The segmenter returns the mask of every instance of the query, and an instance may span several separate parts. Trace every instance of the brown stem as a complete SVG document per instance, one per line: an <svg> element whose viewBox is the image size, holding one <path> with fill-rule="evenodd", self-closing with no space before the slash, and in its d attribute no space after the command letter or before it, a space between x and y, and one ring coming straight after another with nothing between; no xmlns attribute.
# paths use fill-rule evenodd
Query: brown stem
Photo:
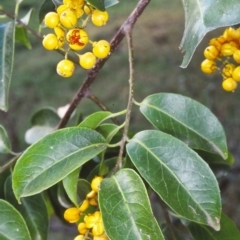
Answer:
<svg viewBox="0 0 240 240"><path fill-rule="evenodd" d="M43 40L43 36L37 32L21 21L21 20L10 13L3 9L0 9L0 12L2 12L8 17L14 20L20 25L22 26L29 32L33 35L37 37L38 39ZM74 63L79 64L79 62L75 60L72 56L68 56L68 60L69 59L74 62ZM56 50L54 50L64 56L65 55L65 51L58 49Z"/></svg>
<svg viewBox="0 0 240 240"><path fill-rule="evenodd" d="M172 239L175 240L176 240L176 236L175 236L171 221L165 204L159 196L158 199L163 212L164 217L166 221L166 223L172 236Z"/></svg>
<svg viewBox="0 0 240 240"><path fill-rule="evenodd" d="M129 96L128 100L127 111L125 119L125 124L122 137L120 144L120 148L117 161L115 166L113 170L113 174L114 173L119 169L122 167L122 159L124 151L124 149L127 138L129 128L130 120L132 110L134 91L134 79L133 56L133 47L131 31L132 30L130 27L129 29L125 31L130 31L126 33L128 46L129 60Z"/></svg>
<svg viewBox="0 0 240 240"><path fill-rule="evenodd" d="M43 39L43 36L42 36L37 32L31 28L27 25L22 22L19 18L15 17L15 15L13 15L5 10L4 9L0 9L0 12L4 13L6 16L12 19L15 19L18 24L22 26L26 29L32 34L38 38L41 39Z"/></svg>
<svg viewBox="0 0 240 240"><path fill-rule="evenodd" d="M101 102L99 98L98 98L89 91L88 91L85 96L95 103L96 104L104 111L108 111L110 110L106 107L108 106L105 106L103 102ZM112 118L111 118L114 123L118 125L120 124L116 117Z"/></svg>
<svg viewBox="0 0 240 240"><path fill-rule="evenodd" d="M82 99L84 97L85 97L88 90L91 85L95 79L98 73L108 59L109 57L107 58L98 60L97 64L96 65L93 69L88 72L88 76L87 77L72 100L68 109L66 113L62 119L57 127L59 129L65 127L72 113L76 108ZM137 5L133 11L122 25L118 31L114 36L111 41L111 52L113 53L123 39L126 34L130 32L137 20L151 0L139 0L138 4Z"/></svg>
<svg viewBox="0 0 240 240"><path fill-rule="evenodd" d="M18 154L10 160L4 165L0 167L0 174L5 171L5 170L9 168L14 164L15 164L15 163L19 157L20 157L22 153L20 153Z"/></svg>

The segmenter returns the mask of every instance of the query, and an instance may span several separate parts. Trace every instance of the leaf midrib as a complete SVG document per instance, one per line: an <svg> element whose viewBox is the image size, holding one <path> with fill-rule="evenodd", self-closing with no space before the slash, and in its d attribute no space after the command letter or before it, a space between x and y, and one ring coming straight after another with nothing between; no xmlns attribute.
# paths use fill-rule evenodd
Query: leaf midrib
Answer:
<svg viewBox="0 0 240 240"><path fill-rule="evenodd" d="M88 145L88 146L77 150L77 151L72 152L71 154L67 155L67 158L65 155L64 157L59 159L59 161L55 162L51 165L50 165L38 174L36 175L34 175L34 179L38 178L39 176L45 172L46 172L53 166L70 157L78 152L80 152L89 148L91 148L95 146L96 145L98 146L96 147L106 146L106 144L104 143L98 143L96 144ZM29 180L27 185L22 189L22 193L23 193L25 189L29 186L30 183L34 181L32 178L31 180Z"/></svg>
<svg viewBox="0 0 240 240"><path fill-rule="evenodd" d="M32 213L32 208L28 207L29 205L32 206L26 201L28 200L23 199L22 203L25 207L26 211L28 214L28 216L31 220L32 225L35 231L35 235L36 233L39 234L42 238L43 236L43 235L41 231L38 230L40 229L36 226L38 226L36 222L35 223L35 219L36 218L32 217L31 211ZM27 223L26 224L27 226ZM30 234L31 236L31 233Z"/></svg>
<svg viewBox="0 0 240 240"><path fill-rule="evenodd" d="M164 162L160 161L162 164L171 174L183 188L189 195L193 201L197 206L199 206L200 209L205 216L205 211L202 207L202 206L197 203L195 199L185 186L177 177L174 173ZM151 151L150 150L147 146L138 140L134 139L131 141L134 141L140 144L141 146L147 150L149 149L148 153L149 152L157 161L158 159L158 157ZM153 184L148 183L151 185Z"/></svg>
<svg viewBox="0 0 240 240"><path fill-rule="evenodd" d="M171 115L168 113L164 111L159 108L158 108L153 105L149 104L145 103L147 104L142 103L141 105L150 107L158 111L159 112L161 112L166 115L170 118L175 119L173 120L177 122L181 125L187 129L188 129L194 133L201 138L205 140L204 141L208 142L212 147L213 145L213 149L216 149L224 159L226 158L224 154L219 147L215 144L214 143L213 141L209 141L206 137L197 132L196 130L175 118L173 115Z"/></svg>
<svg viewBox="0 0 240 240"><path fill-rule="evenodd" d="M115 180L116 184L118 187L118 189L121 189L120 194L121 192L122 198L123 198L125 203L127 202L127 201L124 194L122 190L122 188L118 183L117 179L114 175L113 178ZM140 238L137 238L140 240L141 238L141 236L138 231L135 223L133 218L131 214L129 214L130 216L131 221L133 224L131 225L134 225L135 231L136 232L137 232ZM131 213L130 209L128 205L129 204L125 204L126 207L129 213Z"/></svg>

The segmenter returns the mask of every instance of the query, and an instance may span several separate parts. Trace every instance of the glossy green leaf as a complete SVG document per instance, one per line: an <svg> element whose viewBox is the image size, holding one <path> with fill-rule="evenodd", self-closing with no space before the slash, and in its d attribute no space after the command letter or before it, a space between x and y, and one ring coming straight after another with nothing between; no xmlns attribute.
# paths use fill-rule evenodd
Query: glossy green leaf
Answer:
<svg viewBox="0 0 240 240"><path fill-rule="evenodd" d="M104 160L104 162L105 166L109 169L113 169L116 163L117 159L117 157L115 157L108 159ZM100 164L99 164L94 168L93 168L91 172L89 174L87 178L88 181L91 181L95 176L99 175L100 168Z"/></svg>
<svg viewBox="0 0 240 240"><path fill-rule="evenodd" d="M15 35L15 25L14 21L8 23L0 25L0 109L4 111L8 111L8 106L9 90L11 81L13 66L14 57Z"/></svg>
<svg viewBox="0 0 240 240"><path fill-rule="evenodd" d="M25 142L29 144L31 144L35 143L41 139L42 138L53 132L54 129L52 127L44 126L34 126L32 127L26 131L25 136Z"/></svg>
<svg viewBox="0 0 240 240"><path fill-rule="evenodd" d="M165 93L160 93L151 95L144 99L140 106L140 110L149 121L157 128L162 131L170 134L182 140L191 148L204 150L210 152L220 155L222 158L226 159L228 154L225 133L223 127L210 110L198 102L189 98L177 94Z"/></svg>
<svg viewBox="0 0 240 240"><path fill-rule="evenodd" d="M6 180L11 173L9 169L4 170L6 171L1 172L1 167L0 170L0 199L4 199L5 198L4 191L4 185Z"/></svg>
<svg viewBox="0 0 240 240"><path fill-rule="evenodd" d="M170 229L166 223L162 223L160 226L161 229L164 236L165 240L172 240L173 238L172 231L173 231L175 239L173 240L187 240L185 239L187 238L183 237L186 233L183 231L180 232L173 224L171 227L173 229ZM179 235L182 234L183 236Z"/></svg>
<svg viewBox="0 0 240 240"><path fill-rule="evenodd" d="M31 49L32 47L30 41L28 37L26 28L22 26L16 26L15 33L15 39L18 43L19 42L25 46L26 48Z"/></svg>
<svg viewBox="0 0 240 240"><path fill-rule="evenodd" d="M55 109L50 107L45 107L36 111L31 118L31 124L34 125L47 126L52 127L56 127L60 120L60 118L57 113Z"/></svg>
<svg viewBox="0 0 240 240"><path fill-rule="evenodd" d="M107 144L104 138L94 130L76 127L72 127L70 128L65 128L54 132L48 135L29 147L18 160L13 171L13 188L15 195L18 200L22 197L33 195L38 193L50 187L65 178L70 173L78 168L101 152L106 149Z"/></svg>
<svg viewBox="0 0 240 240"><path fill-rule="evenodd" d="M62 206L63 205L59 202L58 193L58 184L60 183L58 183L56 184L45 191L45 192L47 195L47 197L55 214L59 219L63 219L64 213L64 212L66 209L66 208Z"/></svg>
<svg viewBox="0 0 240 240"><path fill-rule="evenodd" d="M191 149L184 143L171 135L155 130L149 130L147 131L142 131L134 136L127 145L127 151L132 161L142 176L162 199L179 215L188 220L208 225L217 230L221 229L219 224L221 213L221 204L220 191L215 177L208 165Z"/></svg>
<svg viewBox="0 0 240 240"><path fill-rule="evenodd" d="M102 124L95 130L98 131L100 133L106 138L107 142L110 142L112 139L117 133L120 129L118 125L112 124Z"/></svg>
<svg viewBox="0 0 240 240"><path fill-rule="evenodd" d="M13 152L11 150L11 143L9 139L8 135L5 129L1 124L0 126L0 153L9 153Z"/></svg>
<svg viewBox="0 0 240 240"><path fill-rule="evenodd" d="M31 8L26 15L22 18L21 19L21 23L22 21L25 25L29 25L30 22L32 17L33 17L34 12L34 8Z"/></svg>
<svg viewBox="0 0 240 240"><path fill-rule="evenodd" d="M240 2L235 0L220 0L216 1L202 0L182 0L183 5L185 13L185 28L183 37L181 42L180 47L185 54L182 62L181 67L186 67L189 63L196 48L206 34L211 31L219 27L228 26L240 23L240 17L239 12L240 6Z"/></svg>
<svg viewBox="0 0 240 240"><path fill-rule="evenodd" d="M19 5L21 5L19 4L25 0L16 0L16 3Z"/></svg>
<svg viewBox="0 0 240 240"><path fill-rule="evenodd" d="M11 205L7 202L1 199L0 200L0 239L3 240L31 240L31 238L25 222L23 218L19 212Z"/></svg>
<svg viewBox="0 0 240 240"><path fill-rule="evenodd" d="M26 223L30 233L31 237L32 240L45 240L47 239L48 227L48 215L45 203L43 198L40 193L34 196L28 197L22 199L22 204L18 204L18 203L14 195L12 188L12 183L11 176L9 176L9 177L5 183L5 196L6 200L14 206L21 214L25 220Z"/></svg>
<svg viewBox="0 0 240 240"><path fill-rule="evenodd" d="M97 9L101 11L105 11L105 1L103 0L86 0L86 2Z"/></svg>
<svg viewBox="0 0 240 240"><path fill-rule="evenodd" d="M91 191L91 187L89 182L84 179L79 179L77 183L77 199L78 203L80 203L86 199L86 195Z"/></svg>
<svg viewBox="0 0 240 240"><path fill-rule="evenodd" d="M80 127L84 127L94 129L100 125L101 123L107 119L109 119L112 113L107 111L99 111L101 112L96 112L90 115L81 122L78 126Z"/></svg>
<svg viewBox="0 0 240 240"><path fill-rule="evenodd" d="M110 178L106 178L101 182L99 194L99 204L102 215L105 230L110 239L125 240L131 240L135 239L140 240L159 240L164 239L157 222L153 215L146 189L142 180L136 172L131 169L123 169Z"/></svg>
<svg viewBox="0 0 240 240"><path fill-rule="evenodd" d="M66 210L66 208L72 207L72 201L69 199L68 194L67 194L63 185L63 182L61 181L57 183L57 195L58 201L62 207L63 206Z"/></svg>
<svg viewBox="0 0 240 240"><path fill-rule="evenodd" d="M72 172L66 177L63 180L63 186L70 200L74 203L77 208L79 204L78 202L77 195L78 177L79 179L80 168L78 168Z"/></svg>
<svg viewBox="0 0 240 240"><path fill-rule="evenodd" d="M47 0L43 0L42 5L41 4L40 9L38 15L39 23L43 23L42 22L45 16L48 12L55 11L56 5L55 6L55 1Z"/></svg>
<svg viewBox="0 0 240 240"><path fill-rule="evenodd" d="M56 8L64 2L61 0L52 0L52 1L56 7Z"/></svg>
<svg viewBox="0 0 240 240"><path fill-rule="evenodd" d="M60 120L60 118L57 113L56 110L50 107L44 107L35 112L32 117L31 120L32 127L26 131L25 136L25 140L28 144L32 144L36 142L42 138L43 137L51 133L56 127Z"/></svg>
<svg viewBox="0 0 240 240"><path fill-rule="evenodd" d="M201 225L194 223L190 223L188 227L194 239L195 240L236 240L240 239L240 234L238 229L235 223L229 218L226 215L222 214L220 223L221 227L220 231L215 231L209 227L202 225Z"/></svg>
<svg viewBox="0 0 240 240"><path fill-rule="evenodd" d="M208 152L207 152L200 150L195 150L200 156L203 159L209 164L231 164L231 166L234 162L234 158L233 156L229 151L228 153L228 157L225 161L221 156Z"/></svg>
<svg viewBox="0 0 240 240"><path fill-rule="evenodd" d="M117 0L105 0L104 2L105 8L108 8L114 5L119 3L119 1Z"/></svg>

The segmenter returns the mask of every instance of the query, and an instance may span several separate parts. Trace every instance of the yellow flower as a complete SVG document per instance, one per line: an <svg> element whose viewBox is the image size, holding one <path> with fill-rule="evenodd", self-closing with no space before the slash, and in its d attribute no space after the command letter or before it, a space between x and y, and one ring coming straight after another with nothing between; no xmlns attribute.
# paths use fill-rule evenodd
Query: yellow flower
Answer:
<svg viewBox="0 0 240 240"><path fill-rule="evenodd" d="M77 222L79 220L80 216L80 212L78 208L72 207L74 208L68 208L64 213L64 219L71 223Z"/></svg>

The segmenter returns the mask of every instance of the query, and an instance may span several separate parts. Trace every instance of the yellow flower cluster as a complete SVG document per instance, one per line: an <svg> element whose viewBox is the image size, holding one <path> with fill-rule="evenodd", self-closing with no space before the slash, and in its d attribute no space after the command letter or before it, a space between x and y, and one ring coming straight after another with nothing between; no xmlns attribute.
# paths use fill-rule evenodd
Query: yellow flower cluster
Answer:
<svg viewBox="0 0 240 240"><path fill-rule="evenodd" d="M98 210L90 214L83 213L87 210L90 205L98 207L98 196L99 186L103 178L101 176L97 176L92 180L91 184L91 188L92 190L87 194L86 198L82 203L79 208L68 208L64 213L64 217L68 222L73 223L78 222L78 231L80 235L76 236L73 240L108 240L108 238L106 234L105 233L101 212ZM79 220L82 215L84 215L83 221L79 222Z"/></svg>
<svg viewBox="0 0 240 240"><path fill-rule="evenodd" d="M235 29L230 27L224 31L223 35L219 36L218 38L214 38L209 41L209 45L204 51L204 55L206 59L201 63L201 70L207 74L211 74L219 70L223 77L222 86L224 90L229 92L234 91L237 87L239 81L240 83L240 28ZM217 64L219 60L219 67Z"/></svg>
<svg viewBox="0 0 240 240"><path fill-rule="evenodd" d="M65 77L71 77L75 69L75 66L73 62L67 59L69 51L73 51L77 54L79 58L79 65L85 69L89 69L95 66L96 62L98 58L106 58L110 53L110 45L108 41L104 40L96 41L94 42L90 40L88 34L85 29L90 18L93 24L97 26L104 26L107 22L109 17L106 11L103 12L96 9L87 3L83 0L63 0L63 4L58 7L55 12L50 12L45 15L44 20L45 25L49 28L54 30L54 33L50 33L44 36L42 43L45 49L52 50L61 49L65 51L65 59L59 62L57 66L57 72L60 76ZM83 50L88 43L92 44L92 51L87 52L83 54L79 54L78 51Z"/></svg>

